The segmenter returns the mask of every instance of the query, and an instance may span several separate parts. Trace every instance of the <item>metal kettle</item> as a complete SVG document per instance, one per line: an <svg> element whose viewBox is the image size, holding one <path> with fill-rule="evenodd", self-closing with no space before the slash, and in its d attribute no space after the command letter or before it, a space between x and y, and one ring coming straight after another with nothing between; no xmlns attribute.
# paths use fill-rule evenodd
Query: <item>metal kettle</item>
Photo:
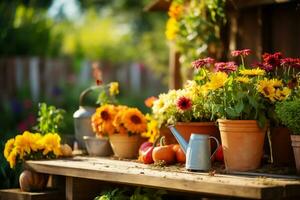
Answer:
<svg viewBox="0 0 300 200"><path fill-rule="evenodd" d="M184 152L186 155L186 169L190 170L199 171L208 171L211 167L211 159L215 153L219 146L219 141L215 137L204 134L198 134L192 133L188 144L185 139L181 136L174 126L169 126L169 128L182 148ZM211 150L210 139L214 139L217 143L217 147L214 153L211 156Z"/></svg>
<svg viewBox="0 0 300 200"><path fill-rule="evenodd" d="M75 137L78 142L80 149L85 148L85 144L83 138L83 136L93 136L95 135L92 129L91 122L91 116L95 113L96 109L95 107L83 106L83 100L86 95L93 90L101 88L103 86L91 86L83 91L80 95L79 102L79 108L78 110L74 112L73 116L74 120L75 136Z"/></svg>

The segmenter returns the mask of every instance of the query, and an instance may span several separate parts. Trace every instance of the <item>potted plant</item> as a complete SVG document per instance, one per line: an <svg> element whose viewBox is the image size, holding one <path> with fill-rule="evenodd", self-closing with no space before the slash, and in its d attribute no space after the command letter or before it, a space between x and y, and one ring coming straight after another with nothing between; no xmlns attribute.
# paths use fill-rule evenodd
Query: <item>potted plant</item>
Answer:
<svg viewBox="0 0 300 200"><path fill-rule="evenodd" d="M58 158L60 156L68 156L72 155L71 148L65 146L60 143L61 139L59 135L55 133L46 133L44 136L39 133L33 133L26 131L22 134L18 135L14 138L10 139L6 142L4 151L4 155L6 159L9 163L11 168L15 168L17 164L22 164L27 160L52 159ZM46 188L46 185L48 180L48 176L44 174L37 173L29 169L25 169L21 174L19 178L20 187L22 191L40 191Z"/></svg>
<svg viewBox="0 0 300 200"><path fill-rule="evenodd" d="M271 162L276 165L283 166L295 166L293 151L291 145L290 135L291 131L286 127L282 125L275 112L275 107L276 99L273 98L268 101L267 108L267 116L269 120L270 124L269 141L270 146ZM261 62L254 65L266 71L266 76L270 79L278 79L282 80L282 84L286 85L291 91L290 97L294 96L299 87L298 79L296 78L299 70L300 64L300 59L284 57L284 56L281 52L277 52L272 54L266 53L265 52L262 56Z"/></svg>
<svg viewBox="0 0 300 200"><path fill-rule="evenodd" d="M290 89L284 86L281 80L277 79L269 79L265 77L267 71L257 68L247 69L244 64L244 57L248 55L252 52L248 49L244 50L236 51L231 52L233 56L241 56L242 63L239 67L233 62L225 62L215 63L215 72L209 75L209 81L202 86L204 92L206 92L213 116L218 117L218 122L220 131L226 169L236 171L246 171L255 169L259 167L263 153L263 147L265 135L267 128L267 119L266 115L267 109L267 102L270 100L278 101L283 100L288 97L290 93Z"/></svg>
<svg viewBox="0 0 300 200"><path fill-rule="evenodd" d="M175 125L177 130L181 133L184 138L188 141L192 133L207 134L219 138L219 133L218 129L216 125L211 119L211 113L208 106L204 95L200 92L201 88L195 81L188 81L183 89L175 90L171 90L166 93L160 94L157 100L154 101L152 109L152 117L157 121L162 136L163 134L166 138L166 143L177 143L176 139L173 136L166 127L169 125Z"/></svg>
<svg viewBox="0 0 300 200"><path fill-rule="evenodd" d="M297 172L300 173L300 114L299 116L300 108L300 99L296 99L291 101L286 101L276 104L276 110L275 110L278 117L285 126L289 128L292 132L291 138L295 161L297 169Z"/></svg>
<svg viewBox="0 0 300 200"><path fill-rule="evenodd" d="M99 138L108 138L111 145L114 153L116 157L123 158L136 158L138 154L138 149L141 142L141 134L147 131L147 121L145 116L137 108L133 108L125 106L118 105L106 104L99 107L91 118L93 130Z"/></svg>

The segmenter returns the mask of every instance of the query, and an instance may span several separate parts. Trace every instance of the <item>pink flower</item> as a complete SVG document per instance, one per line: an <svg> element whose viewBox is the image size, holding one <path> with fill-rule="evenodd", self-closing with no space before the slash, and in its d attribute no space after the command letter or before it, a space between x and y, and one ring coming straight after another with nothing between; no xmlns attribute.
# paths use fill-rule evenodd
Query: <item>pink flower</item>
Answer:
<svg viewBox="0 0 300 200"><path fill-rule="evenodd" d="M220 72L218 71L224 72L228 74L237 70L237 64L236 66L235 62L217 62L219 63L215 63L215 71L218 72Z"/></svg>
<svg viewBox="0 0 300 200"><path fill-rule="evenodd" d="M215 62L216 61L212 58L208 57L207 58L201 59L195 60L197 61L192 62L192 66L196 69L201 68L207 66L211 65L209 64L214 64Z"/></svg>
<svg viewBox="0 0 300 200"><path fill-rule="evenodd" d="M192 103L191 99L190 99L186 97L183 96L181 97L177 100L177 108L183 111L185 111L191 109L192 105Z"/></svg>
<svg viewBox="0 0 300 200"><path fill-rule="evenodd" d="M251 54L251 50L249 49L244 49L242 50L235 50L231 52L231 54L233 57L242 56L244 57L250 55Z"/></svg>

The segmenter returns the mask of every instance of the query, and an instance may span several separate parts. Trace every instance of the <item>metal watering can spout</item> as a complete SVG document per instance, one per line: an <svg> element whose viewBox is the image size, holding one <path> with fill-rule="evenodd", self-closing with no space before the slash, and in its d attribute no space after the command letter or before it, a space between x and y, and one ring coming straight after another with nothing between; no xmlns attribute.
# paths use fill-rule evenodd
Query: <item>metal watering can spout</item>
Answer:
<svg viewBox="0 0 300 200"><path fill-rule="evenodd" d="M184 152L186 154L188 146L188 143L186 141L176 129L174 126L170 126L168 127L172 133L175 137L178 142L182 148L182 149Z"/></svg>

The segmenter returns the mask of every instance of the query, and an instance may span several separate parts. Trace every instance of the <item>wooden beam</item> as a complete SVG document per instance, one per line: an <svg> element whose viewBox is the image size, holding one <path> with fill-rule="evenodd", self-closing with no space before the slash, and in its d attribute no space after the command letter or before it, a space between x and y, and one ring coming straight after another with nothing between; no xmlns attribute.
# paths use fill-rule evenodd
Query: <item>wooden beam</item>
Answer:
<svg viewBox="0 0 300 200"><path fill-rule="evenodd" d="M296 0L229 0L228 2L229 6L234 8L237 9L246 8L248 7L259 6L271 4L285 3L294 1Z"/></svg>
<svg viewBox="0 0 300 200"><path fill-rule="evenodd" d="M172 1L173 0L153 0L152 2L147 5L144 9L144 11L166 11L168 10L170 5Z"/></svg>

